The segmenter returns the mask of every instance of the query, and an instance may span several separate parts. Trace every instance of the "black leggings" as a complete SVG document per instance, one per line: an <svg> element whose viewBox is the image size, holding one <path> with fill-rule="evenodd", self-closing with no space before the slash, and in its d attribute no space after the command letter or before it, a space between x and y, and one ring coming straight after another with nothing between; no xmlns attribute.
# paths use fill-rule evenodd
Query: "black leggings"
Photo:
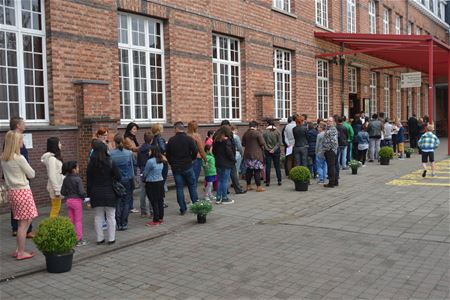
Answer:
<svg viewBox="0 0 450 300"><path fill-rule="evenodd" d="M254 175L256 186L260 186L261 184L261 170L259 169L251 169L247 168L246 175L247 186L251 184L251 180Z"/></svg>
<svg viewBox="0 0 450 300"><path fill-rule="evenodd" d="M367 149L363 150L358 150L359 156L359 161L361 161L361 162L364 166L366 159L367 153Z"/></svg>
<svg viewBox="0 0 450 300"><path fill-rule="evenodd" d="M162 180L163 181L151 182L146 182L146 193L152 207L153 211L153 221L156 222L162 221L164 217L164 199L165 195L164 188L164 181Z"/></svg>

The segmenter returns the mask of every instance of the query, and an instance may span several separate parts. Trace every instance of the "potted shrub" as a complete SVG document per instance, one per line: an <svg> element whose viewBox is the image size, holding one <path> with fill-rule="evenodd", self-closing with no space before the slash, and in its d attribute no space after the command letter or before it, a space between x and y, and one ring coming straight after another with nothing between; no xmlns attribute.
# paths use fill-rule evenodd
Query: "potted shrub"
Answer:
<svg viewBox="0 0 450 300"><path fill-rule="evenodd" d="M359 161L357 160L350 160L348 164L352 171L352 174L356 175L357 173L358 167L359 169L362 165L363 164Z"/></svg>
<svg viewBox="0 0 450 300"><path fill-rule="evenodd" d="M197 215L197 222L200 224L206 223L206 216L208 213L212 211L212 203L206 200L200 200L190 205L190 211L195 214Z"/></svg>
<svg viewBox="0 0 450 300"><path fill-rule="evenodd" d="M291 169L289 173L289 178L294 181L296 191L307 191L308 189L310 179L311 175L309 169L303 166L296 166Z"/></svg>
<svg viewBox="0 0 450 300"><path fill-rule="evenodd" d="M390 159L392 159L394 156L394 152L392 148L388 146L384 146L386 147L382 147L379 152L380 164L383 165L389 165Z"/></svg>
<svg viewBox="0 0 450 300"><path fill-rule="evenodd" d="M40 223L36 232L36 235L33 240L39 250L43 253L46 258L47 271L51 273L59 273L66 272L71 270L74 251L73 249L77 242L77 239L74 227L69 218L65 217L57 217L55 218L46 218Z"/></svg>
<svg viewBox="0 0 450 300"><path fill-rule="evenodd" d="M407 148L405 151L406 158L410 158L411 154L414 153L414 149L412 148Z"/></svg>

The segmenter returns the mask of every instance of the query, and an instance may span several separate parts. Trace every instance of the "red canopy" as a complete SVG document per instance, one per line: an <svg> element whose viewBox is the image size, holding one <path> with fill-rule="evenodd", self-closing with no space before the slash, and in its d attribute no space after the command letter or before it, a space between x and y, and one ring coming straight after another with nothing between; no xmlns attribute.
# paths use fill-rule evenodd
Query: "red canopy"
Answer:
<svg viewBox="0 0 450 300"><path fill-rule="evenodd" d="M407 67L428 74L429 64L429 51L432 44L433 51L433 72L435 77L447 77L448 67L448 55L450 47L432 36L428 35L405 35L371 34L338 33L324 32L314 32L315 37L340 45L342 42L346 49L351 49L350 51L344 50L344 52L320 54L316 57L322 57L346 54L365 53L371 56L392 62L400 67Z"/></svg>

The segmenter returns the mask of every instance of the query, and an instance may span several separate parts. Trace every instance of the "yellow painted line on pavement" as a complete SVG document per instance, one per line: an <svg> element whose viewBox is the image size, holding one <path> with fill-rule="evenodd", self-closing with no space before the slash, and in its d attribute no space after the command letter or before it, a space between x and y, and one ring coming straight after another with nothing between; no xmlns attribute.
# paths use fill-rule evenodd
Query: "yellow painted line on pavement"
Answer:
<svg viewBox="0 0 450 300"><path fill-rule="evenodd" d="M408 174L402 176L398 179L392 180L386 183L387 185L404 186L427 186L446 187L450 187L450 159L447 159L436 163L436 172L435 172L437 176L431 177L431 168L429 167L427 171L427 175L424 179L422 176L423 169L419 169L412 172Z"/></svg>

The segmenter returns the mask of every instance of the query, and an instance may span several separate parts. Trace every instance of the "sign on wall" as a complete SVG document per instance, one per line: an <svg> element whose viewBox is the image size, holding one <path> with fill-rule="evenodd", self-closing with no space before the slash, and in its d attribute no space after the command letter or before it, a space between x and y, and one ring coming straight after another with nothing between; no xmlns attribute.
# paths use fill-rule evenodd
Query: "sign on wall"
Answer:
<svg viewBox="0 0 450 300"><path fill-rule="evenodd" d="M408 73L401 73L401 88L408 88L417 87L421 87L421 72L410 72Z"/></svg>
<svg viewBox="0 0 450 300"><path fill-rule="evenodd" d="M32 135L31 133L24 133L23 136L23 140L24 144L27 149L31 149L33 148L33 144Z"/></svg>

